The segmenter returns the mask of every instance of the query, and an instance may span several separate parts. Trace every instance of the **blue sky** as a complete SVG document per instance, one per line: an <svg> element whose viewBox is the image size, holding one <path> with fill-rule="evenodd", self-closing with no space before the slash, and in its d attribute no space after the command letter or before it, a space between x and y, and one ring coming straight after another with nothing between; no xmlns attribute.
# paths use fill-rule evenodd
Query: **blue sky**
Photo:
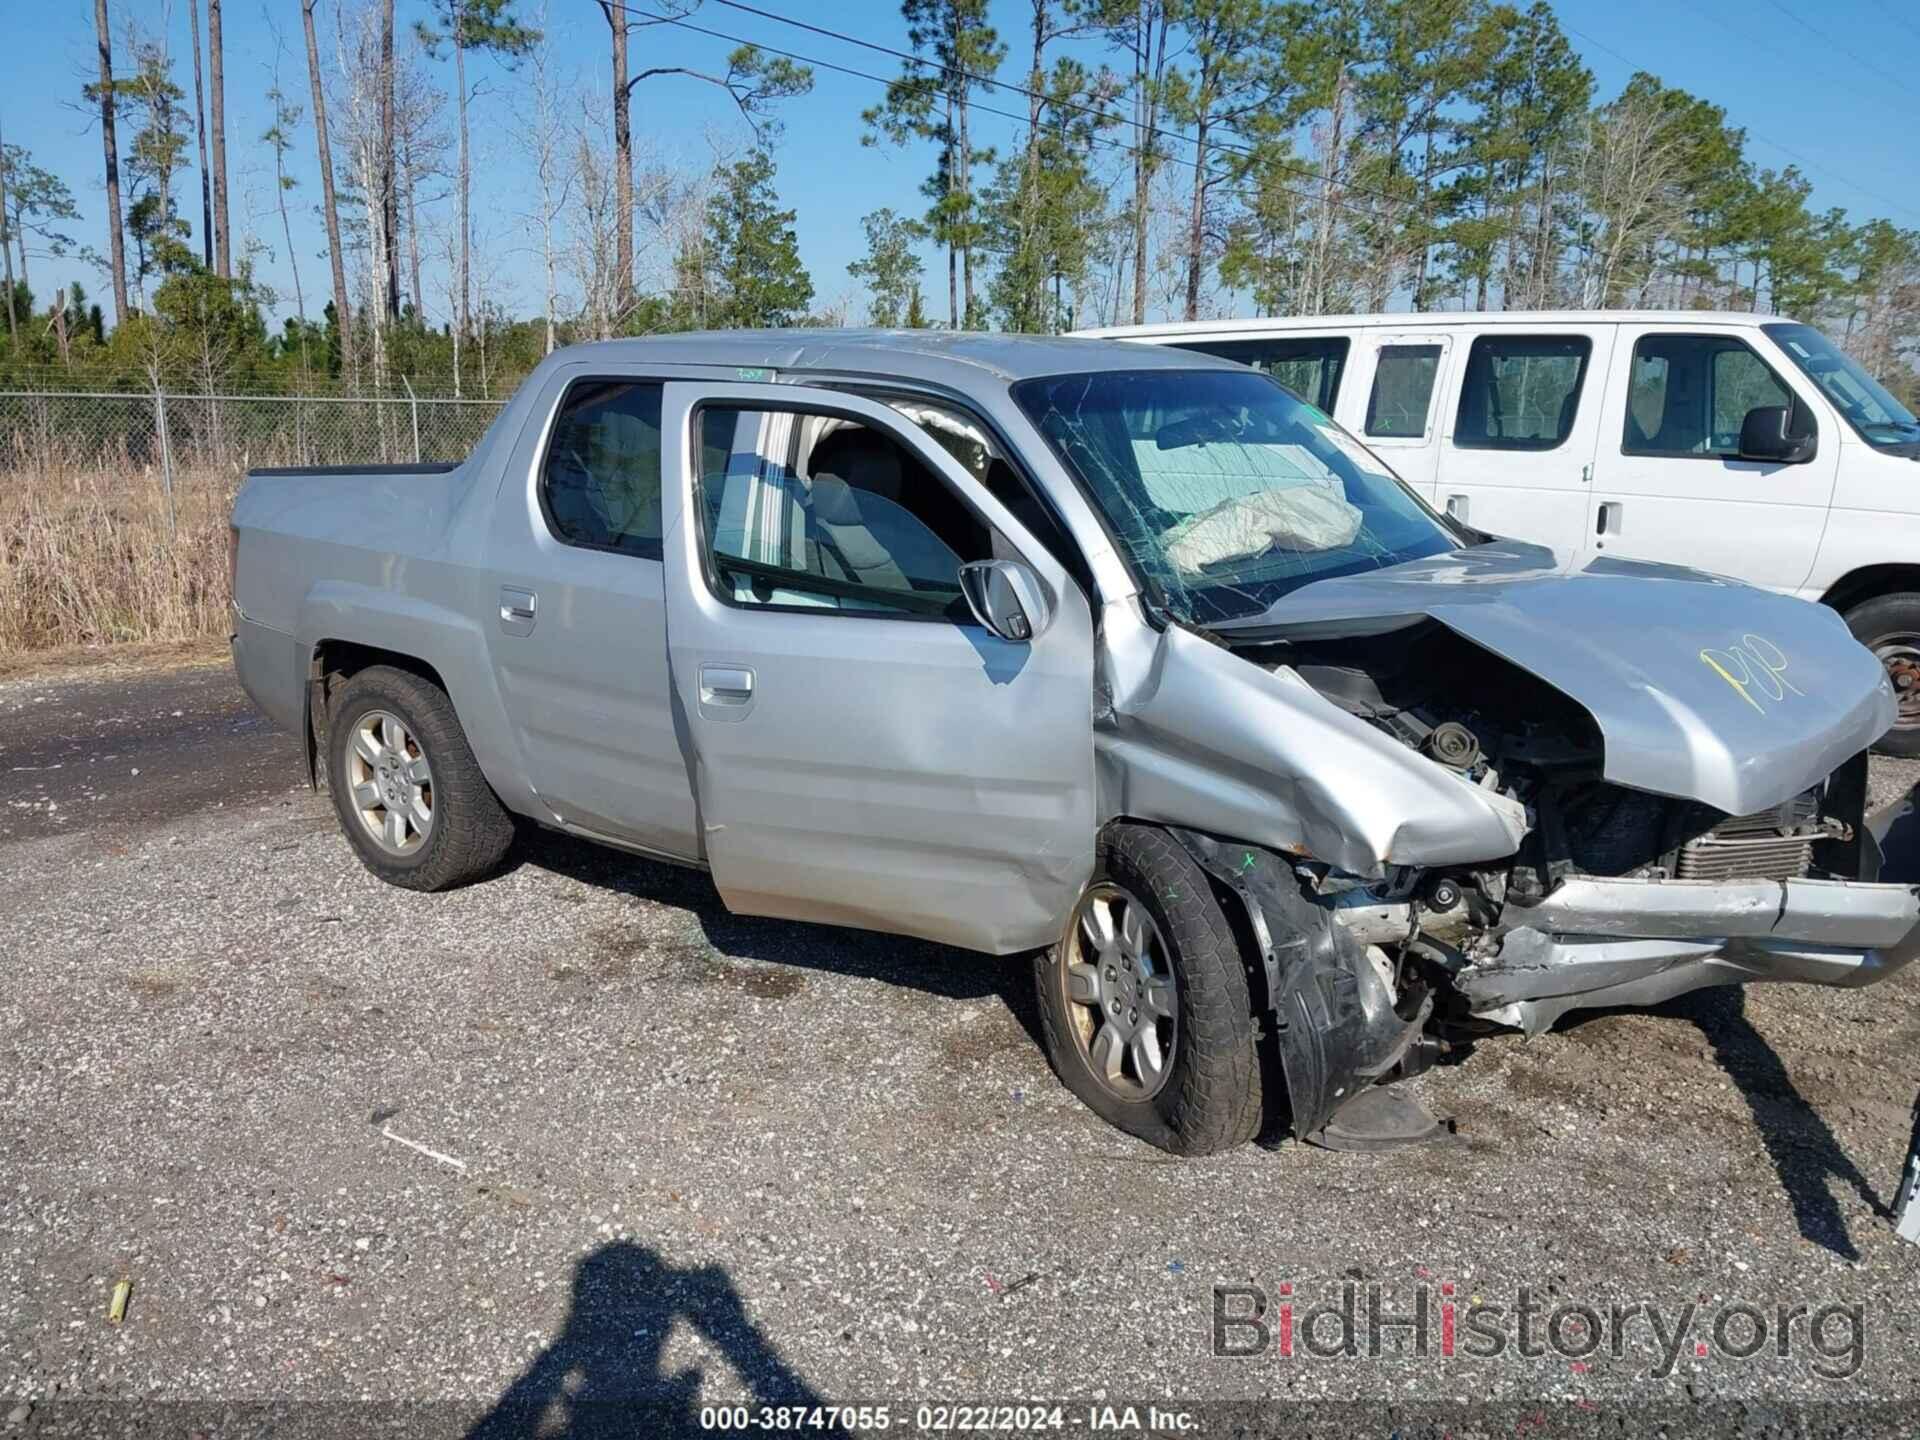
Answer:
<svg viewBox="0 0 1920 1440"><path fill-rule="evenodd" d="M1638 67L1723 105L1749 133L1749 155L1764 166L1798 163L1815 185L1814 203L1920 228L1915 135L1920 129L1920 75L1909 62L1920 46L1920 8L1901 0L1561 0L1556 9L1606 97ZM782 202L796 209L801 249L821 298L857 291L844 268L863 249L859 217L882 206L917 212L926 154L860 146L860 111L881 93L878 84L821 69L813 94L784 105L785 134L777 153ZM78 0L5 0L10 58L0 62L0 120L6 138L67 179L84 215L75 235L105 251L97 124L78 104L79 87L93 72L91 5ZM271 153L258 139L269 123L266 94L278 64L282 88L305 104L308 95L297 0L226 0L227 102L233 221L237 237L251 230L274 247L261 269L291 309L291 285L274 202ZM511 286L513 308L531 314L539 304L537 266L514 214L529 207L525 165L506 137L515 125L511 91L482 60L475 75L490 90L476 102L476 228L493 270ZM648 81L635 92L634 132L691 164L704 155L707 128L745 134L728 101L713 88L666 76ZM521 0L530 19L544 11L560 71L583 88L607 85L606 26L592 0ZM695 19L711 28L884 76L898 68L888 58L710 3ZM894 0L757 0L761 6L888 45L904 46L903 26ZM297 179L294 238L311 310L327 287L313 142L304 118L292 162ZM657 25L636 36L631 64L718 68L728 42ZM116 28L127 14L156 29L168 18L181 87L192 87L185 0L111 0ZM100 299L110 288L93 272L42 260L33 271L41 300L58 281L78 277ZM994 16L1018 61L1022 41L1020 0L994 0ZM983 143L1010 143L1015 123L986 115L976 131ZM928 293L934 314L944 311L944 273L928 256ZM198 228L197 179L189 175L183 210ZM397 0L403 24L425 9L424 0ZM1023 110L1019 97L1002 95L986 103ZM323 48L333 0L322 0Z"/></svg>

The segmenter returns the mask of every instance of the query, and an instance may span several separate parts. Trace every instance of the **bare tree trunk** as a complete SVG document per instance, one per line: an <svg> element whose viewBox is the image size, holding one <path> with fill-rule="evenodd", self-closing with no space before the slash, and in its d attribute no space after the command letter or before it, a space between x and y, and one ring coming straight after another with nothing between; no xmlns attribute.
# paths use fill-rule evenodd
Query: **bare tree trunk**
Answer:
<svg viewBox="0 0 1920 1440"><path fill-rule="evenodd" d="M382 0L381 73L379 79L380 128L379 193L377 198L382 210L386 249L386 286L382 300L390 321L398 321L400 314L400 269L398 261L398 206L395 170L395 129L394 0Z"/></svg>
<svg viewBox="0 0 1920 1440"><path fill-rule="evenodd" d="M303 347L305 343L306 317L302 284L300 278L297 253L293 244L286 196L287 190L284 161L285 146L276 142L275 148L276 170L276 192L296 297L296 310L300 321Z"/></svg>
<svg viewBox="0 0 1920 1440"><path fill-rule="evenodd" d="M610 26L612 47L614 144L615 148L616 248L616 303L621 316L631 313L634 301L633 288L634 249L632 167L630 112L631 99L627 71L628 27L624 11L602 0L602 8Z"/></svg>
<svg viewBox="0 0 1920 1440"><path fill-rule="evenodd" d="M115 125L111 44L107 0L95 0L95 12L105 184L110 235L110 254L117 324L126 321L129 310Z"/></svg>
<svg viewBox="0 0 1920 1440"><path fill-rule="evenodd" d="M950 309L950 329L957 331L964 327L960 307L958 273L958 250L950 231L948 245L949 291ZM956 146L954 106L953 98L950 92L946 98L947 125L946 146L947 178L946 193L949 203L956 192Z"/></svg>
<svg viewBox="0 0 1920 1440"><path fill-rule="evenodd" d="M973 218L971 195L971 179L972 161L969 130L970 108L963 82L958 108L960 150L958 169L961 202L960 213L962 217L961 247L964 299L963 326L971 326L975 311L975 293L973 259L971 239Z"/></svg>
<svg viewBox="0 0 1920 1440"><path fill-rule="evenodd" d="M1183 318L1188 321L1197 321L1202 280L1206 193L1207 187L1207 140L1209 125L1203 101L1195 132L1196 157L1190 206L1188 244L1189 248Z"/></svg>
<svg viewBox="0 0 1920 1440"><path fill-rule="evenodd" d="M314 10L317 0L302 0L302 12L309 68L318 159L322 185L323 209L329 247L333 296L344 362L351 373L355 366L347 288L323 86L314 21ZM103 9L106 0L98 0Z"/></svg>
<svg viewBox="0 0 1920 1440"><path fill-rule="evenodd" d="M6 166L4 140L0 136L0 256L4 257L5 304L10 345L18 350L18 326L15 304L15 287L12 260L12 239L8 224L10 216L8 208L6 184Z"/></svg>
<svg viewBox="0 0 1920 1440"><path fill-rule="evenodd" d="M464 49L461 36L462 15L455 20L453 29L456 78L458 93L458 188L459 262L458 286L459 292L458 325L463 334L468 331L470 323L470 139L468 109L469 98L464 78Z"/></svg>
<svg viewBox="0 0 1920 1440"><path fill-rule="evenodd" d="M1138 133L1135 160L1133 287L1133 322L1145 324L1149 253L1148 232L1152 181L1157 167L1157 127L1160 99L1159 78L1164 72L1169 26L1159 5L1141 4L1139 46L1136 68L1136 116ZM1153 32L1158 24L1157 42Z"/></svg>
<svg viewBox="0 0 1920 1440"><path fill-rule="evenodd" d="M213 170L212 191L215 269L221 278L232 278L231 238L229 214L224 99L224 63L222 21L222 0L207 0L209 81L210 85L209 114Z"/></svg>
<svg viewBox="0 0 1920 1440"><path fill-rule="evenodd" d="M201 35L197 0L188 0L188 5L193 44L194 89L197 145L201 180L203 256L206 267L213 268L213 218L205 120Z"/></svg>
<svg viewBox="0 0 1920 1440"><path fill-rule="evenodd" d="M417 323L424 323L425 314L416 202L417 180L409 142L403 154L402 170L405 177L406 229L407 238L410 286Z"/></svg>
<svg viewBox="0 0 1920 1440"><path fill-rule="evenodd" d="M1038 196L1037 189L1040 174L1042 98L1046 82L1044 62L1051 0L1033 0L1032 33L1032 59L1029 75L1029 123L1024 154L1022 201L1018 250L1025 258L1023 277L1027 290L1023 308L1030 321L1040 314L1045 298L1045 276L1038 274L1036 241Z"/></svg>

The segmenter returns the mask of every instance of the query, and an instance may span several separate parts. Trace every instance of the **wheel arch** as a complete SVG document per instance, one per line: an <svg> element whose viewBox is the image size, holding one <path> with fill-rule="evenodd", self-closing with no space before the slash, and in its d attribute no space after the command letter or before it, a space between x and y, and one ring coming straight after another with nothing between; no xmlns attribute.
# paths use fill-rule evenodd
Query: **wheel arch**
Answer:
<svg viewBox="0 0 1920 1440"><path fill-rule="evenodd" d="M1821 602L1844 614L1854 607L1867 601L1904 593L1920 593L1920 565L1892 563L1859 567L1838 579L1821 598Z"/></svg>
<svg viewBox="0 0 1920 1440"><path fill-rule="evenodd" d="M449 696L468 744L486 780L509 810L538 817L540 804L529 785L484 630L471 616L443 604L347 581L331 580L318 583L306 595L299 619L296 653L306 655L306 726L309 775L316 785L324 768L325 705L336 675L343 677L377 664L388 664L431 682Z"/></svg>
<svg viewBox="0 0 1920 1440"><path fill-rule="evenodd" d="M358 673L374 666L386 666L413 674L447 692L448 687L435 665L417 656L345 638L324 637L311 645L306 679L305 746L310 788L316 788L325 768L320 759L326 750L328 709L333 690Z"/></svg>

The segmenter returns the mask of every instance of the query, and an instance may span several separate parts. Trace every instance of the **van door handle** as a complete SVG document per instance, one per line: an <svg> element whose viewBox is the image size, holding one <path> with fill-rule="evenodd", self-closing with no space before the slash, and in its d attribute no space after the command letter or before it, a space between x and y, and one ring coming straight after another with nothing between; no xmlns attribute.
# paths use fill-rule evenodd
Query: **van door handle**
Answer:
<svg viewBox="0 0 1920 1440"><path fill-rule="evenodd" d="M720 705L744 705L751 699L754 686L754 673L748 668L727 666L702 665L700 669L701 698L704 703Z"/></svg>
<svg viewBox="0 0 1920 1440"><path fill-rule="evenodd" d="M1469 496L1457 493L1448 495L1446 502L1445 509L1447 515L1463 523L1467 523L1469 516Z"/></svg>
<svg viewBox="0 0 1920 1440"><path fill-rule="evenodd" d="M1597 508L1595 533L1599 535L1611 535L1620 533L1620 521L1623 508L1619 502L1609 501L1600 503Z"/></svg>
<svg viewBox="0 0 1920 1440"><path fill-rule="evenodd" d="M537 611L537 593L520 587L502 586L499 591L499 621L503 632L510 635L523 636L530 634L535 627Z"/></svg>

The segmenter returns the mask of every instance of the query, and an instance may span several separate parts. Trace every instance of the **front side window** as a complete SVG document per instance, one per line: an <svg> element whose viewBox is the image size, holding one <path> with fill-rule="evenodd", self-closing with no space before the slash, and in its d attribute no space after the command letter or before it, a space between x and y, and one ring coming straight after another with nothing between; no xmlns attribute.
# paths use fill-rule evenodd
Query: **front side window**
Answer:
<svg viewBox="0 0 1920 1440"><path fill-rule="evenodd" d="M1466 367L1454 436L1456 446L1479 449L1550 450L1564 443L1573 432L1592 343L1583 336L1487 335L1473 341Z"/></svg>
<svg viewBox="0 0 1920 1440"><path fill-rule="evenodd" d="M539 490L543 512L556 537L569 544L656 559L661 559L661 384L611 380L578 380L567 390L546 449Z"/></svg>
<svg viewBox="0 0 1920 1440"><path fill-rule="evenodd" d="M1427 419L1442 351L1438 344L1428 345L1386 345L1379 351L1364 431L1371 438L1424 438L1427 432Z"/></svg>
<svg viewBox="0 0 1920 1440"><path fill-rule="evenodd" d="M1157 605L1185 623L1202 625L1258 614L1283 595L1317 579L1394 565L1459 547L1449 530L1364 447L1317 410L1264 376L1233 371L1162 369L1070 375L1025 381L1012 387L1015 399L1097 507Z"/></svg>
<svg viewBox="0 0 1920 1440"><path fill-rule="evenodd" d="M844 418L814 413L713 406L701 410L698 491L710 579L721 598L737 605L836 610L870 615L943 617L973 623L959 584L959 566L995 554L990 530L932 469L890 435Z"/></svg>
<svg viewBox="0 0 1920 1440"><path fill-rule="evenodd" d="M1762 328L1825 395L1860 436L1875 446L1912 445L1920 442L1920 420L1865 369L1820 332L1804 324L1766 324Z"/></svg>
<svg viewBox="0 0 1920 1440"><path fill-rule="evenodd" d="M1751 347L1732 335L1646 334L1635 341L1622 445L1623 453L1652 456L1738 458L1742 424L1753 408L1792 406L1794 396Z"/></svg>
<svg viewBox="0 0 1920 1440"><path fill-rule="evenodd" d="M1295 395L1331 414L1335 406L1350 344L1346 337L1274 337L1247 340L1183 342L1176 347L1241 363L1269 375Z"/></svg>

